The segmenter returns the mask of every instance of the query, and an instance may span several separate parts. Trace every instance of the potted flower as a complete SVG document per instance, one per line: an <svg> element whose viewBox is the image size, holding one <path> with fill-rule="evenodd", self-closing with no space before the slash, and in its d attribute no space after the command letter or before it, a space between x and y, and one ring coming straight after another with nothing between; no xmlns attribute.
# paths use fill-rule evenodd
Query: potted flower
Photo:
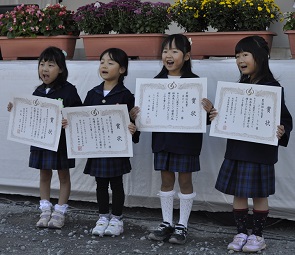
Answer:
<svg viewBox="0 0 295 255"><path fill-rule="evenodd" d="M284 18L286 22L284 26L283 25L283 29L288 36L288 37L292 58L295 58L295 12L288 12L284 13Z"/></svg>
<svg viewBox="0 0 295 255"><path fill-rule="evenodd" d="M45 48L53 45L61 48L67 52L67 59L73 58L75 46L79 33L78 27L73 19L73 11L67 10L65 6L58 4L52 5L48 5L41 10L38 5L25 5L23 4L16 7L11 11L4 14L0 15L0 36L1 52L4 60L8 60L22 58L37 58L43 50ZM15 43L16 48L12 48Z"/></svg>
<svg viewBox="0 0 295 255"><path fill-rule="evenodd" d="M124 50L132 58L149 59L160 58L160 47L166 30L171 22L170 15L166 12L170 4L158 2L158 3L143 2L140 0L114 0L108 3L97 2L82 6L78 9L74 16L75 21L78 25L79 29L86 34L82 35L86 57L88 59L99 59L100 53L104 51L106 47L118 47Z"/></svg>
<svg viewBox="0 0 295 255"><path fill-rule="evenodd" d="M282 14L279 7L274 0L208 0L204 4L208 11L208 15L209 21L210 26L220 32L235 31L260 31L267 30L271 23L276 22L280 20Z"/></svg>
<svg viewBox="0 0 295 255"><path fill-rule="evenodd" d="M177 24L187 32L195 32L193 33L186 33L187 37L191 37L193 43L192 50L192 57L199 59L211 56L234 56L234 48L237 42L242 38L251 35L259 35L265 38L271 48L273 36L277 34L267 31L270 24L278 21L281 16L280 8L275 4L274 0L186 0L176 0L174 5L168 10L173 13L172 17ZM207 30L209 26L217 32L201 32Z"/></svg>
<svg viewBox="0 0 295 255"><path fill-rule="evenodd" d="M169 7L168 11L171 15L171 19L181 28L186 32L203 32L207 30L208 30L209 22L209 18L208 20L206 5L204 5L205 1L201 0L185 0L187 1L180 0L176 0L174 4Z"/></svg>

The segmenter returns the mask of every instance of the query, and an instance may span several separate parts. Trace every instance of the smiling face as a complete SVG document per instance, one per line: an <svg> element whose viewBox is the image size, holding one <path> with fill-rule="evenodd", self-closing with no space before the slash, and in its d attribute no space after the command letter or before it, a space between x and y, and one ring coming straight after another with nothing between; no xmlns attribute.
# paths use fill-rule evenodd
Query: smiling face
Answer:
<svg viewBox="0 0 295 255"><path fill-rule="evenodd" d="M124 67L120 67L119 63L118 63L112 59L110 57L108 53L104 54L106 55L103 55L100 62L99 71L100 76L104 79L106 85L108 84L112 85L116 85L118 82L120 75L124 73L125 72L125 68Z"/></svg>
<svg viewBox="0 0 295 255"><path fill-rule="evenodd" d="M40 79L42 80L44 84L48 85L55 81L59 74L62 72L58 65L53 61L47 61L41 60L39 64L38 70Z"/></svg>
<svg viewBox="0 0 295 255"><path fill-rule="evenodd" d="M162 60L164 65L168 71L168 75L175 76L180 76L182 75L181 70L183 66L185 61L189 60L190 56L190 54L188 53L184 55L182 51L176 48L175 44L174 40L171 45L171 47L170 48L168 43L164 48L162 52Z"/></svg>
<svg viewBox="0 0 295 255"><path fill-rule="evenodd" d="M236 63L240 71L243 75L247 75L250 76L250 80L254 78L256 73L256 64L252 54L249 52L241 52L237 54L236 55Z"/></svg>

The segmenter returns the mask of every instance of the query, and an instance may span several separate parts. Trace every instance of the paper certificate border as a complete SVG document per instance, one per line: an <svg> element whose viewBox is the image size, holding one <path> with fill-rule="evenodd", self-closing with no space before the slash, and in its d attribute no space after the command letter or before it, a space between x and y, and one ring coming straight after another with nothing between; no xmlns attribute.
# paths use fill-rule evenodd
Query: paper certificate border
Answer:
<svg viewBox="0 0 295 255"><path fill-rule="evenodd" d="M15 96L12 101L13 105L12 111L10 114L9 124L8 131L7 139L13 141L37 147L54 151L57 151L60 138L61 131L61 127L62 115L61 116L62 103L60 100L52 99L30 95L25 96ZM53 142L43 142L39 140L35 139L31 137L29 138L18 135L15 132L17 123L17 119L18 119L16 115L19 109L18 109L20 104L29 106L33 106L37 108L49 108L55 115L54 125L55 129L51 131L53 131L53 139L50 140Z"/></svg>
<svg viewBox="0 0 295 255"><path fill-rule="evenodd" d="M199 104L196 110L200 110L196 114L198 118L198 123L195 125L191 122L184 126L184 121L179 120L176 124L175 122L172 124L163 121L163 124L159 124L149 125L143 120L147 119L147 116L143 116L142 112L137 116L136 121L136 126L139 131L154 132L170 132L193 133L206 133L206 125L207 115L201 104L201 99L207 97L207 78L193 78L171 79L153 79L137 78L136 82L135 105L142 109L147 106L143 102L148 90L167 90L167 92L174 90L190 90L194 89L197 93L197 100L196 100Z"/></svg>
<svg viewBox="0 0 295 255"><path fill-rule="evenodd" d="M132 136L128 128L130 121L127 105L101 105L97 106L88 106L78 107L64 108L62 111L63 115L67 120L69 125L66 129L67 147L68 158L92 158L115 157L133 157ZM121 122L121 126L124 128L124 132L122 132L125 137L123 138L125 147L121 150L117 150L115 151L111 150L99 149L95 149L95 151L83 152L78 150L74 148L74 139L77 139L73 130L74 126L74 121L78 119L98 116L106 116L109 115L114 115L119 116Z"/></svg>
<svg viewBox="0 0 295 255"><path fill-rule="evenodd" d="M219 137L239 140L259 143L273 145L278 145L278 139L276 136L277 127L280 123L281 101L281 87L252 84L225 82L219 81L217 85L216 95L215 100L215 107L218 112L218 114L211 124L210 131L209 135ZM253 132L249 131L248 133L243 131L239 132L236 126L236 132L230 132L224 131L221 127L223 122L225 118L224 113L220 112L220 110L226 104L225 100L227 94L247 95L247 97L266 98L271 99L274 110L272 112L272 118L273 122L270 122L271 128L271 134L264 136L258 135Z"/></svg>

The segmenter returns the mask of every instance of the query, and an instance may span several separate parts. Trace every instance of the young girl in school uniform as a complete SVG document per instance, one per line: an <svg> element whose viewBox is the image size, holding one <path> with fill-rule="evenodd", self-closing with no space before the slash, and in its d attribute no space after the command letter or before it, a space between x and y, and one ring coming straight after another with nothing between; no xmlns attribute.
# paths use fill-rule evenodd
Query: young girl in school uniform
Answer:
<svg viewBox="0 0 295 255"><path fill-rule="evenodd" d="M118 236L123 233L123 209L125 197L123 183L123 175L129 173L131 169L130 160L126 157L110 158L89 158L84 169L84 173L95 177L97 185L96 192L99 211L99 218L95 226L92 231L92 234L101 236L105 235ZM124 85L123 81L128 72L128 56L123 50L116 48L111 48L106 50L101 54L100 59L99 74L104 81L99 85L95 87L88 92L84 102L84 106L103 105L126 104L129 112L134 106L134 96ZM133 136L133 142L137 143L139 140L139 132L136 132L136 126L131 122L128 127L130 132ZM112 191L112 209L110 215L109 204L109 192L108 190L109 184Z"/></svg>
<svg viewBox="0 0 295 255"><path fill-rule="evenodd" d="M64 226L66 212L68 207L67 203L70 195L71 186L69 169L75 167L75 159L68 159L67 154L65 133L64 129L62 129L57 152L31 146L30 152L29 167L40 169L40 207L41 213L39 221L36 224L37 227L61 228ZM38 65L38 72L40 80L44 82L33 91L33 95L43 97L59 100L62 100L63 106L64 107L82 106L82 103L75 87L67 81L68 75L68 70L66 64L64 52L60 49L55 47L49 47L40 54ZM58 203L54 207L50 201L50 190L52 175L52 169L57 170L60 184ZM9 103L8 110L10 111L12 107L12 103Z"/></svg>
<svg viewBox="0 0 295 255"><path fill-rule="evenodd" d="M216 182L216 189L226 194L234 195L233 206L233 213L237 228L237 234L228 246L229 250L249 252L256 252L266 248L266 244L263 236L263 232L269 211L268 202L268 196L275 193L275 172L274 165L278 159L278 146L275 146L243 141L228 139L226 148L225 157ZM235 48L236 60L237 65L241 74L239 82L272 86L281 86L273 75L269 68L269 49L267 43L262 37L256 36L250 36L239 41ZM292 118L285 104L284 97L284 91L282 87L281 110L281 117L280 124L277 128L278 145L287 146L292 126ZM251 235L248 234L247 226L248 210L248 198L253 198L253 227ZM217 115L217 111L213 108L210 114L211 121Z"/></svg>
<svg viewBox="0 0 295 255"><path fill-rule="evenodd" d="M160 241L168 239L170 243L179 244L183 244L186 242L188 221L192 206L193 200L196 194L193 190L192 179L192 173L200 170L199 156L201 151L202 141L202 133L174 133L154 132L152 135L152 148L154 155L154 169L161 172L161 178L162 182L159 194L161 205L163 221L149 236L150 239ZM187 37L181 34L174 34L167 37L162 44L162 56L163 68L155 78L198 78L198 76L191 71L191 60L190 55L191 49L191 45ZM178 222L174 227L173 220L173 202L175 193L174 188L176 173L178 173L178 181L180 189L178 196L180 200L180 217ZM212 107L212 103L207 99L202 99L203 108L209 113ZM135 119L140 110L137 106L131 112L132 119Z"/></svg>

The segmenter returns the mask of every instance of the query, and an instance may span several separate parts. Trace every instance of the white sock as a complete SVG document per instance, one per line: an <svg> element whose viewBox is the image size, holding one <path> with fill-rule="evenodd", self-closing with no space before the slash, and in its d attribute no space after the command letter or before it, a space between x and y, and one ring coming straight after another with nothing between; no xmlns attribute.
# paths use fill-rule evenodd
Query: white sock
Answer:
<svg viewBox="0 0 295 255"><path fill-rule="evenodd" d="M174 190L166 192L161 191L160 190L158 194L160 197L161 205L163 221L166 222L170 223L171 226L173 223L173 203L175 191Z"/></svg>
<svg viewBox="0 0 295 255"><path fill-rule="evenodd" d="M57 211L58 211L64 214L67 212L68 204L64 204L62 205L57 204L54 206L54 210Z"/></svg>
<svg viewBox="0 0 295 255"><path fill-rule="evenodd" d="M46 211L50 210L51 211L52 206L52 202L51 204L48 200L44 199L39 201L40 203L39 209L42 211Z"/></svg>
<svg viewBox="0 0 295 255"><path fill-rule="evenodd" d="M178 195L180 199L180 216L179 223L177 224L181 224L183 225L187 228L188 221L191 211L194 197L196 196L196 193L194 192L190 194L186 194L178 193Z"/></svg>

